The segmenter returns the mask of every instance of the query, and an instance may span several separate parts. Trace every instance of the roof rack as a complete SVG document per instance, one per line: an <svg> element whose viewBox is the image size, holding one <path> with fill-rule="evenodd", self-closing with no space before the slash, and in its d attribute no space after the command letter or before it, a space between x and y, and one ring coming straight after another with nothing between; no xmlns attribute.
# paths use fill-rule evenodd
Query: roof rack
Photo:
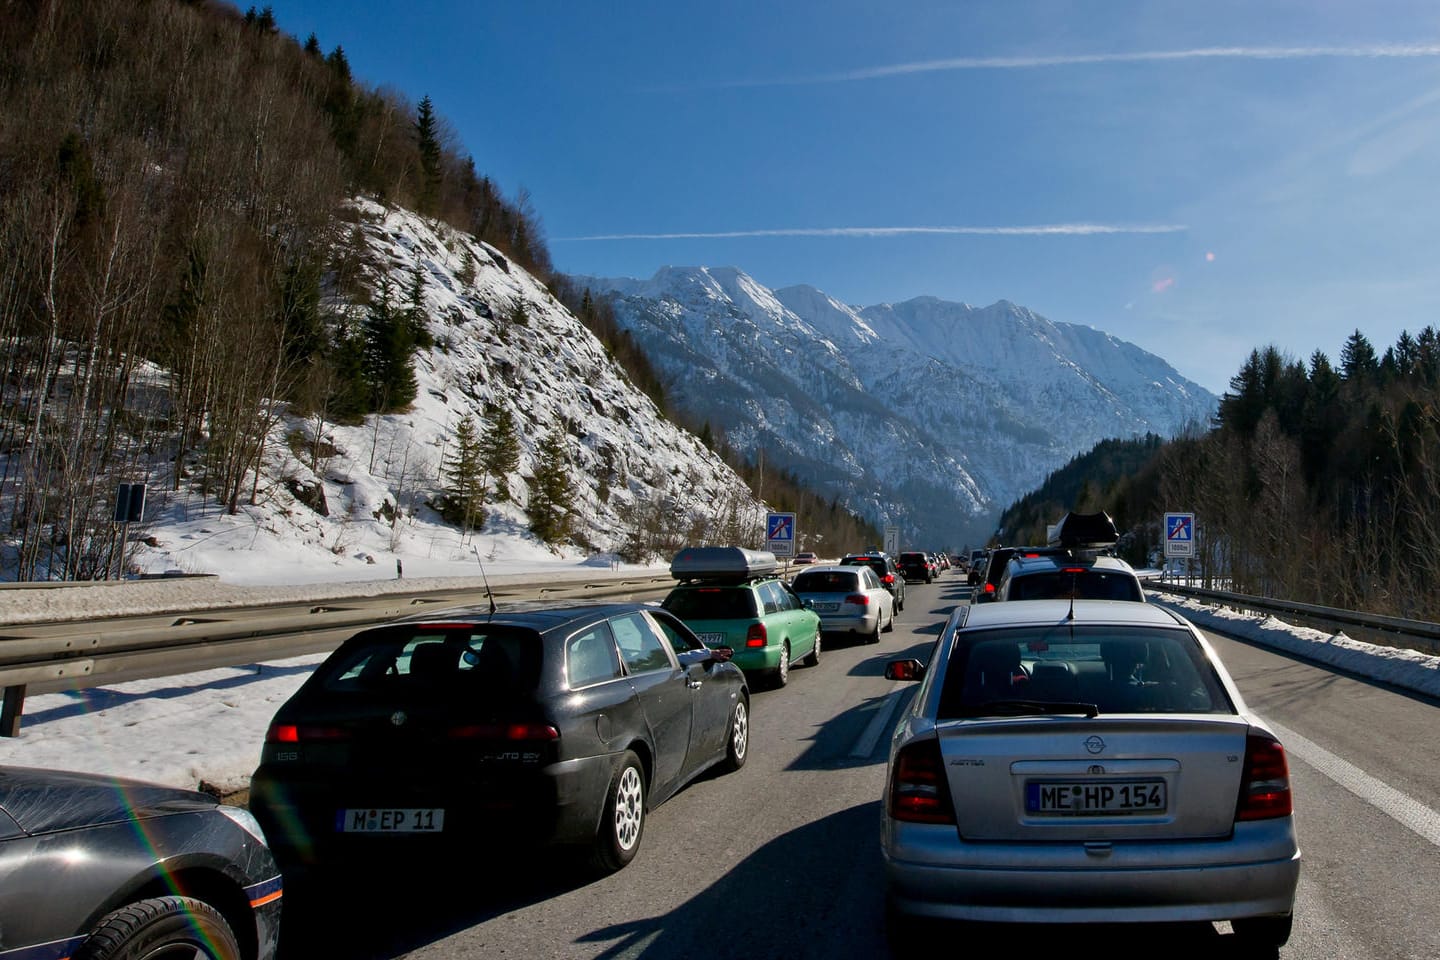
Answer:
<svg viewBox="0 0 1440 960"><path fill-rule="evenodd" d="M712 580L738 582L775 575L779 568L778 560L773 552L749 550L742 547L686 547L676 554L670 565L671 577L677 580Z"/></svg>

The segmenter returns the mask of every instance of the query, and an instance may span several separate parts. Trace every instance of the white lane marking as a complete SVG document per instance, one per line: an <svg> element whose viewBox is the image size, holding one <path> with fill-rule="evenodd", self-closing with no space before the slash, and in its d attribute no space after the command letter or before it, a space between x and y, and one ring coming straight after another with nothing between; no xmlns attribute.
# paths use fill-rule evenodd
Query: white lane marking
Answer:
<svg viewBox="0 0 1440 960"><path fill-rule="evenodd" d="M1267 720L1274 733L1279 737L1287 752L1292 753L1338 784L1383 812L1433 845L1440 846L1440 813L1369 775L1354 765L1294 732Z"/></svg>
<svg viewBox="0 0 1440 960"><path fill-rule="evenodd" d="M865 757L871 755L881 735L890 731L889 721L899 701L899 695L904 691L896 690L886 696L886 702L876 710L875 714L852 750L851 757Z"/></svg>

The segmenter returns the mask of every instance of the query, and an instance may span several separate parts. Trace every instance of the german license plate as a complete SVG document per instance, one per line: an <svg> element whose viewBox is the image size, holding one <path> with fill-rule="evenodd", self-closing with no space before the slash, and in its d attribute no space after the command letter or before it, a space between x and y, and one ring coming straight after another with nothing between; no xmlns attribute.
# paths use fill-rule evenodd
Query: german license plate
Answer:
<svg viewBox="0 0 1440 960"><path fill-rule="evenodd" d="M698 638L707 646L711 646L724 645L726 638L726 634L722 632L697 633Z"/></svg>
<svg viewBox="0 0 1440 960"><path fill-rule="evenodd" d="M836 602L821 602L814 604L814 610L818 612L833 612L838 610L839 604Z"/></svg>
<svg viewBox="0 0 1440 960"><path fill-rule="evenodd" d="M1158 780L1132 781L1112 781L1098 782L1061 782L1031 781L1027 783L1027 811L1032 814L1074 816L1093 816L1164 812L1167 808L1166 783Z"/></svg>
<svg viewBox="0 0 1440 960"><path fill-rule="evenodd" d="M345 809L337 811L336 822L336 832L355 833L438 833L443 831L444 808L366 808L362 809Z"/></svg>

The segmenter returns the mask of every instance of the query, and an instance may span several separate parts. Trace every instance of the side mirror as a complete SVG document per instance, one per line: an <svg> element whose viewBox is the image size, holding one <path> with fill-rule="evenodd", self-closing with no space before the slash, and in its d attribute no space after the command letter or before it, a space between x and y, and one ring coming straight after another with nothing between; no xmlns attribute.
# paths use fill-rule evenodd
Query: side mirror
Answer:
<svg viewBox="0 0 1440 960"><path fill-rule="evenodd" d="M805 609L814 609L814 600L810 598L807 598L802 601Z"/></svg>
<svg viewBox="0 0 1440 960"><path fill-rule="evenodd" d="M885 666L884 675L887 679L901 681L918 681L924 677L927 668L918 659L890 660Z"/></svg>

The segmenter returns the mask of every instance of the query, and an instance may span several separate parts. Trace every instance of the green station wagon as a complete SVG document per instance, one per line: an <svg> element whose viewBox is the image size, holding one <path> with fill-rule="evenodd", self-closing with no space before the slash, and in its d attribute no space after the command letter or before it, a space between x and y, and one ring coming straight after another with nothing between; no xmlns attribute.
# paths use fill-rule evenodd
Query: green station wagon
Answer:
<svg viewBox="0 0 1440 960"><path fill-rule="evenodd" d="M671 563L671 575L679 581L664 600L661 606L682 620L708 647L727 646L734 650L732 662L748 674L764 678L774 687L784 686L788 681L790 665L800 659L808 666L818 665L821 654L820 619L780 577L778 563L773 553L730 547L694 547L680 551Z"/></svg>

